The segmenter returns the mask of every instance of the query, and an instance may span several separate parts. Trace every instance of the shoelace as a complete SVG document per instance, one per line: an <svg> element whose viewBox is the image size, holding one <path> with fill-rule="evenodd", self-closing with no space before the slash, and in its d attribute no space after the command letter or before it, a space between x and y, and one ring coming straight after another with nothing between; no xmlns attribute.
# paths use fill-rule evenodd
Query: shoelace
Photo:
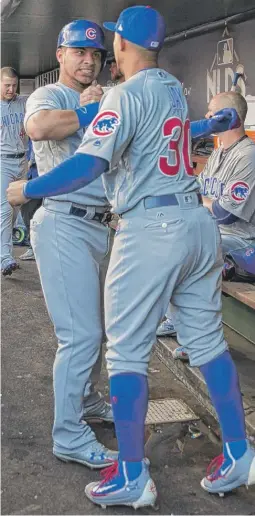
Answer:
<svg viewBox="0 0 255 516"><path fill-rule="evenodd" d="M113 479L119 473L118 466L118 461L114 461L114 463L110 466L101 470L100 475L102 477L102 481L100 482L100 486L107 483Z"/></svg>
<svg viewBox="0 0 255 516"><path fill-rule="evenodd" d="M222 454L220 454L220 455L214 458L209 465L207 469L206 476L206 477L209 481L213 481L216 480L221 477L220 470L221 467L225 459L224 455Z"/></svg>

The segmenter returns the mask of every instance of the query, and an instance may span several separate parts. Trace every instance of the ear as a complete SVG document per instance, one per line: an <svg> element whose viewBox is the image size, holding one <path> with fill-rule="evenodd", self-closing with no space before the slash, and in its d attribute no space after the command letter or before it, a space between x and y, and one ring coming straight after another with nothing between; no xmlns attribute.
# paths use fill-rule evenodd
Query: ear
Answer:
<svg viewBox="0 0 255 516"><path fill-rule="evenodd" d="M126 40L124 40L120 35L120 50L123 51L126 49Z"/></svg>
<svg viewBox="0 0 255 516"><path fill-rule="evenodd" d="M57 49L56 53L56 57L59 63L62 63L63 61L63 47L62 49L61 47Z"/></svg>

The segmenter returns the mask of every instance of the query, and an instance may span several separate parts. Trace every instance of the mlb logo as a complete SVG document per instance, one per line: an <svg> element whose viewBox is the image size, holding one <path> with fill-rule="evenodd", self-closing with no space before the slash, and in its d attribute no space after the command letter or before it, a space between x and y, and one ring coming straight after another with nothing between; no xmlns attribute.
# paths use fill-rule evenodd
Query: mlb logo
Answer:
<svg viewBox="0 0 255 516"><path fill-rule="evenodd" d="M218 42L217 47L217 64L220 65L225 65L232 64L233 62L233 38L228 38Z"/></svg>

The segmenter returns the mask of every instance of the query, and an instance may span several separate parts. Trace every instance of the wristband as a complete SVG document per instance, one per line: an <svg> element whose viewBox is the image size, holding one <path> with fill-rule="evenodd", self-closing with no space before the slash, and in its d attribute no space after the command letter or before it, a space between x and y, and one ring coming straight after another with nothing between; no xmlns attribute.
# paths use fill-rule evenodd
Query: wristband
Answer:
<svg viewBox="0 0 255 516"><path fill-rule="evenodd" d="M93 103L86 105L88 106L83 106L75 110L75 112L78 118L80 128L83 128L89 126L92 121L97 114L99 109L99 102L93 102Z"/></svg>

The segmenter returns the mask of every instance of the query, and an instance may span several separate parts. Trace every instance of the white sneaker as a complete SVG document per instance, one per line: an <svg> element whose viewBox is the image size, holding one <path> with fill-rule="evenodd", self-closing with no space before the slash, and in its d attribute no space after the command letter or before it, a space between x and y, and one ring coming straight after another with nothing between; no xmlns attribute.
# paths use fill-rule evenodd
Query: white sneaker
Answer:
<svg viewBox="0 0 255 516"><path fill-rule="evenodd" d="M20 260L26 261L31 260L35 260L34 252L33 251L32 247L29 247L26 252L19 257Z"/></svg>

